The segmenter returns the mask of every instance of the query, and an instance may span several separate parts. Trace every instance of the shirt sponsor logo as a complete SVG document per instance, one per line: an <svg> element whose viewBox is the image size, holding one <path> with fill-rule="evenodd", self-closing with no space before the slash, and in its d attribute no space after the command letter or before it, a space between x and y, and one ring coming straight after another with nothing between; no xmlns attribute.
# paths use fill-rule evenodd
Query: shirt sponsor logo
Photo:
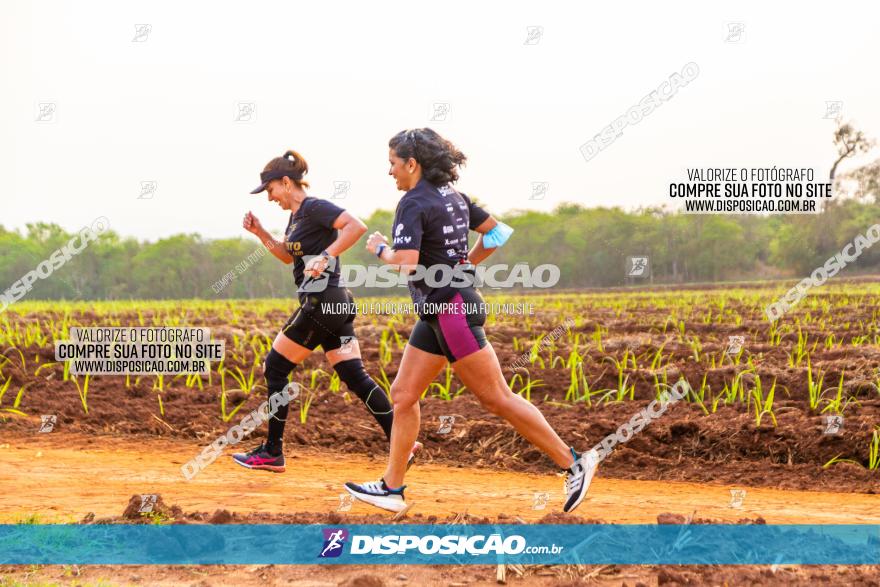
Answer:
<svg viewBox="0 0 880 587"><path fill-rule="evenodd" d="M404 227L404 225L403 223L399 223L396 228L395 232L395 236L399 236L401 233Z"/></svg>
<svg viewBox="0 0 880 587"><path fill-rule="evenodd" d="M444 225L443 228L443 233L446 234L452 233L454 230L452 226L448 225Z"/></svg>

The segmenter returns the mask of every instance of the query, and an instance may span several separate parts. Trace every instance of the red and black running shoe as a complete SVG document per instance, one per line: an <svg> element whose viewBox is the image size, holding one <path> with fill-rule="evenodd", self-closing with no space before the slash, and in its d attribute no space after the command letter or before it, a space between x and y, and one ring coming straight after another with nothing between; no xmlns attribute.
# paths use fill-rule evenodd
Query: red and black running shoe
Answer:
<svg viewBox="0 0 880 587"><path fill-rule="evenodd" d="M258 469L267 470L275 472L285 472L285 460L283 454L273 455L269 453L266 443L261 443L259 446L246 453L236 453L231 456L237 464L250 469Z"/></svg>

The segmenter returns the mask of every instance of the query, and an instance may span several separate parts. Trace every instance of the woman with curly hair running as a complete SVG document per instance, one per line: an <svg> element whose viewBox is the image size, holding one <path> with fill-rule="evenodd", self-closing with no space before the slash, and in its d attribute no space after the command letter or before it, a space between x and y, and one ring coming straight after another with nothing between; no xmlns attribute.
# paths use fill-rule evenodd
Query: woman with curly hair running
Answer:
<svg viewBox="0 0 880 587"><path fill-rule="evenodd" d="M349 482L344 486L357 499L387 510L400 511L406 508L403 484L408 454L419 433L420 421L419 397L447 363L488 411L508 421L525 438L550 457L566 475L564 512L575 510L585 496L599 461L595 449L581 455L564 443L535 406L509 389L496 355L483 330L486 316L482 297L469 280L457 280L455 284L431 279L432 285L412 274L408 286L419 316L403 354L400 367L391 387L394 415L389 462L380 481L357 484ZM436 276L438 268L458 276L473 275L473 266L485 259L506 241L513 229L499 222L451 185L458 179L457 168L465 162L465 155L450 142L429 128L401 131L389 141L390 174L404 193L397 206L391 242L377 231L370 236L366 247L381 260L406 272L419 266L428 268L423 275ZM472 249L468 249L468 230L474 230L480 235Z"/></svg>

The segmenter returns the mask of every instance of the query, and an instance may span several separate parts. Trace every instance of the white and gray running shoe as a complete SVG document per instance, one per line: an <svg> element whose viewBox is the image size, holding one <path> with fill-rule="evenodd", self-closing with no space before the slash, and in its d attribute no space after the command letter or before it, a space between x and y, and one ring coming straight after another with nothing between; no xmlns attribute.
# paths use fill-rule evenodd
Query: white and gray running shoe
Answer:
<svg viewBox="0 0 880 587"><path fill-rule="evenodd" d="M389 488L383 478L378 481L356 484L348 481L345 485L346 490L353 496L359 500L383 509L396 512L400 512L406 508L406 504L404 500L404 493L405 486L393 490Z"/></svg>
<svg viewBox="0 0 880 587"><path fill-rule="evenodd" d="M593 449L577 457L571 468L566 472L565 489L567 498L564 506L563 511L567 513L573 511L583 500L588 490L599 463L599 456L597 450Z"/></svg>

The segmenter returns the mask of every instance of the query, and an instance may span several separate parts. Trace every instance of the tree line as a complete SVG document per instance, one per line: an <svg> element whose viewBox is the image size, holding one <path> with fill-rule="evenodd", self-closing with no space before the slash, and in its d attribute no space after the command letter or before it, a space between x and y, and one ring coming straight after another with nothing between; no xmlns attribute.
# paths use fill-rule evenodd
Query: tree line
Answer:
<svg viewBox="0 0 880 587"><path fill-rule="evenodd" d="M743 215L688 215L655 208L627 211L617 208L586 208L576 204L559 205L553 212L518 211L500 217L516 230L508 242L488 262L509 264L526 263L533 268L550 262L560 268L558 287L570 288L619 286L631 283L688 283L806 276L880 219L875 202L849 199L828 204L822 214L761 216ZM26 299L147 299L295 297L291 265L284 265L263 250L263 245L254 237L205 240L197 234L180 234L150 242L122 237L109 229L46 278L36 280ZM0 228L0 291L5 290L70 241L73 235L54 223L28 224L25 233ZM880 270L880 247L867 249L841 273L873 273ZM378 261L364 248L365 237L341 257L342 264L378 265ZM381 209L364 219L370 229L390 233L393 212ZM628 257L648 257L649 271L636 279L628 275ZM406 295L404 289L372 290L354 293Z"/></svg>

